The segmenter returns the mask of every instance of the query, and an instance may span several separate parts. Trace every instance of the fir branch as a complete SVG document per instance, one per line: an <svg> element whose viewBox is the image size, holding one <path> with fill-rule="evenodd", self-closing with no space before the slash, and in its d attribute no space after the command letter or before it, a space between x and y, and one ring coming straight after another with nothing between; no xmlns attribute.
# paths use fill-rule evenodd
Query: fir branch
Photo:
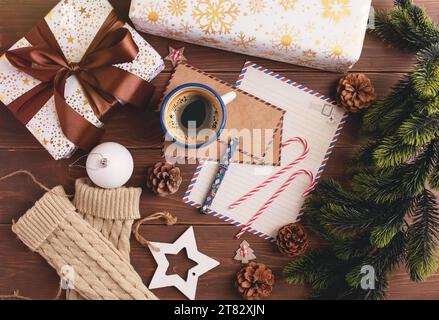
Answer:
<svg viewBox="0 0 439 320"><path fill-rule="evenodd" d="M433 21L429 18L424 9L414 5L412 1L403 0L405 1L395 1L395 7L387 12L380 12L376 15L374 32L385 41L403 50L415 52L428 47L439 40L439 32L438 28Z"/></svg>
<svg viewBox="0 0 439 320"><path fill-rule="evenodd" d="M374 268L375 274L378 279L385 278L387 273L394 269L395 266L399 263L405 252L405 237L403 232L398 232L393 238L391 242L386 247L377 250L373 253L366 257L354 268L346 276L346 280L348 284L354 288L360 288L363 275L361 272L362 267L366 266L370 266Z"/></svg>
<svg viewBox="0 0 439 320"><path fill-rule="evenodd" d="M418 62L412 75L412 79L414 86L414 88L419 96L423 98L434 98L438 95L439 89L439 43L434 43L429 47L422 50L418 53L417 58Z"/></svg>
<svg viewBox="0 0 439 320"><path fill-rule="evenodd" d="M371 214L366 210L368 203L364 202L357 196L353 193L344 190L341 185L332 180L323 180L319 185L313 196L305 204L304 208L307 214L308 227L315 233L320 235L326 240L330 242L336 239L346 239L351 238L367 230L368 227L374 223L376 212L375 207L371 211L375 214Z"/></svg>
<svg viewBox="0 0 439 320"><path fill-rule="evenodd" d="M403 231L404 223L404 218L406 213L405 210L395 210L398 212L393 213L390 219L384 223L377 226L371 231L370 238L370 242L376 247L381 249L387 246L399 232Z"/></svg>
<svg viewBox="0 0 439 320"><path fill-rule="evenodd" d="M320 198L316 195L308 198L305 204L307 214L305 216L303 223L305 228L321 239L322 239L327 243L331 243L335 240L333 236L329 234L329 233L320 223L319 217L320 215L320 210L322 206L322 202ZM322 246L326 244L323 242Z"/></svg>
<svg viewBox="0 0 439 320"><path fill-rule="evenodd" d="M420 114L423 114L427 116L436 116L439 112L439 93L438 95L431 99L427 99L425 100L419 101L417 108L418 108Z"/></svg>
<svg viewBox="0 0 439 320"><path fill-rule="evenodd" d="M392 92L384 99L376 103L370 108L367 111L363 118L364 130L376 134L376 131L382 132L383 135L389 132L393 132L410 111L411 105L411 101L413 94L413 84L410 76L406 75L392 88Z"/></svg>
<svg viewBox="0 0 439 320"><path fill-rule="evenodd" d="M435 168L432 171L432 173L429 180L430 184L433 189L439 190L439 164L436 164Z"/></svg>
<svg viewBox="0 0 439 320"><path fill-rule="evenodd" d="M357 155L352 162L352 165L362 169L373 166L374 162L373 154L375 150L379 145L376 141L375 143L369 143L368 145L361 147L358 151Z"/></svg>
<svg viewBox="0 0 439 320"><path fill-rule="evenodd" d="M332 247L335 254L340 260L347 261L354 259L360 258L366 256L369 252L373 251L374 248L370 242L368 235L366 235L359 238L347 240L343 240L334 242L333 247Z"/></svg>
<svg viewBox="0 0 439 320"><path fill-rule="evenodd" d="M314 299L333 299L334 297L342 299L346 291L350 289L345 280L346 272L354 266L349 263L339 260L330 249L325 249L319 248L306 253L290 263L284 270L284 275L288 284L305 284L310 286L313 290L311 296Z"/></svg>
<svg viewBox="0 0 439 320"><path fill-rule="evenodd" d="M326 203L330 202L337 201L338 204L346 206L350 206L357 205L360 200L361 203L361 199L353 193L345 191L339 183L332 179L325 179L319 183L317 188L313 194L314 195L319 198L322 203Z"/></svg>
<svg viewBox="0 0 439 320"><path fill-rule="evenodd" d="M432 169L435 162L435 154L438 142L434 140L426 149L417 156L415 160L391 170L377 170L374 174L361 173L354 177L354 186L356 191L362 193L363 197L378 204L389 204L406 199L415 197L424 191L426 184L431 176Z"/></svg>
<svg viewBox="0 0 439 320"><path fill-rule="evenodd" d="M320 224L332 235L340 239L350 239L357 236L359 234L363 233L373 224L376 219L376 217L368 212L365 208L358 208L343 206L336 203L329 203L320 209Z"/></svg>
<svg viewBox="0 0 439 320"><path fill-rule="evenodd" d="M421 147L405 144L401 141L401 137L397 136L392 136L384 138L379 146L375 149L374 153L374 157L376 161L376 165L380 168L386 168L395 167L400 165L408 161L412 155L417 153Z"/></svg>
<svg viewBox="0 0 439 320"><path fill-rule="evenodd" d="M431 142L435 139L439 138L439 113L433 116L430 115L420 116L416 114L413 115L408 119L402 123L397 133L398 136L402 137L402 143L417 147L425 146Z"/></svg>
<svg viewBox="0 0 439 320"><path fill-rule="evenodd" d="M413 224L408 228L407 251L407 265L412 281L422 281L427 277L437 271L438 267L438 261L436 255L439 242L439 211L436 206L435 196L430 191L426 190L418 197L413 219Z"/></svg>
<svg viewBox="0 0 439 320"><path fill-rule="evenodd" d="M325 289L314 290L310 298L317 299L331 299L356 300L381 300L385 298L385 292L388 287L388 281L386 276L376 276L375 287L374 289L364 289L360 287L356 288L349 286L345 279L347 272L344 268L348 267L350 265L346 263L340 266L341 268L338 273L334 276L336 280L333 285Z"/></svg>
<svg viewBox="0 0 439 320"><path fill-rule="evenodd" d="M332 276L331 272L335 267L333 263L338 261L333 254L328 249L320 248L308 252L299 257L295 260L288 264L284 271L284 273L287 283L292 284L309 284L315 289L321 289L329 286Z"/></svg>
<svg viewBox="0 0 439 320"><path fill-rule="evenodd" d="M439 140L435 142L433 153L434 151L433 159L433 163L434 163L431 170L431 174L429 178L429 183L431 188L438 190L439 190Z"/></svg>
<svg viewBox="0 0 439 320"><path fill-rule="evenodd" d="M307 201L305 206L308 228L326 241L324 247L307 253L289 264L285 271L288 282L311 285L313 299L383 299L388 285L387 275L404 258L413 280L421 281L438 268L435 258L436 249L439 244L439 213L438 204L432 193L427 188L439 188L439 30L420 7L414 5L411 0L396 0L394 9L386 13L379 13L376 32L387 41L413 51L419 51L414 72L400 80L387 97L370 108L363 117L364 129L371 133L373 140L360 151L351 168L353 176L351 183L352 191L348 191L332 180L321 182L316 192ZM377 283L374 290L362 290L361 285L361 268L366 265L374 266ZM407 221L411 215L414 224L407 226Z"/></svg>

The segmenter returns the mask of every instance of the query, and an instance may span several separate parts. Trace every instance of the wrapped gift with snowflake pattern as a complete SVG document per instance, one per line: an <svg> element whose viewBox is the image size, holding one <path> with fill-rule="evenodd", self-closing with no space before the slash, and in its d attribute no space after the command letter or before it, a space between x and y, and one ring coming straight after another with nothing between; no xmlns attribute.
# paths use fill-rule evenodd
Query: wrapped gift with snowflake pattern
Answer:
<svg viewBox="0 0 439 320"><path fill-rule="evenodd" d="M64 0L59 3L46 15L44 19L53 34L68 63L79 63L100 30L102 26L113 13L114 9L107 0ZM53 95L49 100L32 118L26 125L27 128L55 159L69 158L78 147L65 136L61 127ZM130 25L122 23L123 28L127 28L138 50L137 56L132 61L119 64L113 66L126 71L148 82L155 78L164 69L164 62L160 56ZM14 67L4 54L0 59L0 101L7 106L42 82ZM85 119L96 127L100 127L104 125L93 111L89 100L76 76L72 75L67 80L64 96L68 105ZM15 44L10 50L32 46L25 36Z"/></svg>
<svg viewBox="0 0 439 320"><path fill-rule="evenodd" d="M371 0L193 0L132 0L130 17L137 29L149 33L187 42L299 65L339 72L346 72L357 62L361 54L371 6Z"/></svg>

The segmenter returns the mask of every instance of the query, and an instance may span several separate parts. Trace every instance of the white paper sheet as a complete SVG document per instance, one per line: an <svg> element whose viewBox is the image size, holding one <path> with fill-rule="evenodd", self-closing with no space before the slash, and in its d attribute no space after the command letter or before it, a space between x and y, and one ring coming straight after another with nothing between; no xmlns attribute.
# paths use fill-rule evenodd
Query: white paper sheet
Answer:
<svg viewBox="0 0 439 320"><path fill-rule="evenodd" d="M297 142L282 150L282 167L273 167L233 164L231 165L211 206L212 214L237 226L245 225L266 201L276 192L292 173L300 169L306 169L312 171L317 180L320 178L330 154L341 131L347 117L346 113L327 98L303 86L252 63L246 63L237 85L242 89L262 99L287 111L284 122L283 142L295 137L300 137L308 141L310 148L308 157L288 172L233 210L228 209L232 203L300 156L303 151L303 146ZM302 195L310 185L310 179L305 175L301 175L293 183L265 212L252 226L251 232L259 236L274 240L279 229L286 224L297 221L305 199ZM214 162L205 162L198 169L184 198L185 202L197 207L203 203L214 176L218 169L218 164Z"/></svg>

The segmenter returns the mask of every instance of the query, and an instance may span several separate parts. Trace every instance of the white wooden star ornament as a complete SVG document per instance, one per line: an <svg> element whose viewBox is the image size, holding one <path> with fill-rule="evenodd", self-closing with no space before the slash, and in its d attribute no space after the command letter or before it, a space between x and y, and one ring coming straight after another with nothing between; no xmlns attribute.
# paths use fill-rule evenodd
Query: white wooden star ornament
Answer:
<svg viewBox="0 0 439 320"><path fill-rule="evenodd" d="M198 251L193 227L189 227L181 237L172 244L164 243L151 242L150 245L151 252L158 266L156 270L149 286L149 289L154 289L174 286L188 298L191 300L195 299L198 280L199 277L211 270L220 264L219 262ZM186 248L188 258L197 263L197 265L191 268L188 273L186 281L177 274L165 275L169 267L169 262L165 254L177 255L183 248Z"/></svg>

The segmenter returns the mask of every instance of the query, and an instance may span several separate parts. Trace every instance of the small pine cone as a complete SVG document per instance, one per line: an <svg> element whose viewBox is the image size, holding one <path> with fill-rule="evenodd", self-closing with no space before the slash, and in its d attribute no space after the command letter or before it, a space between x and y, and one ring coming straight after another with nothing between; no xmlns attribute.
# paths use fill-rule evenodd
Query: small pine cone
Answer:
<svg viewBox="0 0 439 320"><path fill-rule="evenodd" d="M307 250L309 246L309 242L307 234L304 228L298 223L293 223L285 226L280 229L278 233L277 240L277 245L280 252L288 256L292 257L296 257L301 255Z"/></svg>
<svg viewBox="0 0 439 320"><path fill-rule="evenodd" d="M174 194L178 191L182 181L181 173L179 168L172 164L162 162L158 162L152 167L148 169L147 178L147 187L151 189L154 193L162 197Z"/></svg>
<svg viewBox="0 0 439 320"><path fill-rule="evenodd" d="M353 112L357 112L363 109L368 109L376 99L376 92L374 87L370 79L366 75L357 73L351 73L340 79L339 83L337 87L337 102L348 111Z"/></svg>
<svg viewBox="0 0 439 320"><path fill-rule="evenodd" d="M262 298L268 297L271 293L274 285L274 275L271 270L261 263L251 262L245 266L237 273L236 280L236 285L239 291L242 295L244 299L249 300L258 300Z"/></svg>

